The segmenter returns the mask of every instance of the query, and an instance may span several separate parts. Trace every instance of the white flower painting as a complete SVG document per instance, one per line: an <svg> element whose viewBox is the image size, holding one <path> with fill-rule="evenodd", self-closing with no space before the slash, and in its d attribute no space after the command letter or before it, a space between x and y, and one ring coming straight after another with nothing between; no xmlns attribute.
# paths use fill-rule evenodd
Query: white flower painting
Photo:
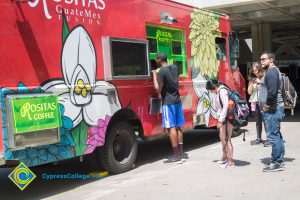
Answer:
<svg viewBox="0 0 300 200"><path fill-rule="evenodd" d="M112 116L115 112L121 108L116 88L111 83L104 81L96 81L97 67L95 49L90 37L84 28L80 26L78 26L70 32L65 41L62 52L62 71L64 80L54 80L42 86L42 90L46 92L53 92L59 95L59 103L63 104L65 108L65 112L64 115L69 117L73 122L74 127L84 120L87 124L92 126L97 125L99 119L105 119L106 116Z"/></svg>

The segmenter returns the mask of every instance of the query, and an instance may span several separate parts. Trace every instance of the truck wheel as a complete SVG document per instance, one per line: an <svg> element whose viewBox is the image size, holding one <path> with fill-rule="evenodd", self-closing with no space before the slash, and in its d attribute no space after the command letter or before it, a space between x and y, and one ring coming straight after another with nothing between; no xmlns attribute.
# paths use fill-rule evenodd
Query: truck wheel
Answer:
<svg viewBox="0 0 300 200"><path fill-rule="evenodd" d="M137 153L137 141L136 137L132 128L129 124L123 122L119 122L113 125L107 133L105 141L105 145L102 147L97 149L97 152L102 165L109 173L114 174L122 173L132 169L134 163L136 159Z"/></svg>
<svg viewBox="0 0 300 200"><path fill-rule="evenodd" d="M232 131L232 137L236 137L240 135L240 127L234 127Z"/></svg>

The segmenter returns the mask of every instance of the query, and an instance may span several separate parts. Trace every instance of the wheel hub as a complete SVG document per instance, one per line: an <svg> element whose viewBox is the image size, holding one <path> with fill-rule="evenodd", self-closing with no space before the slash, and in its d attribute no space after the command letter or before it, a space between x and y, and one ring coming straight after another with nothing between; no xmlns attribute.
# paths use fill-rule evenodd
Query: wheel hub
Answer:
<svg viewBox="0 0 300 200"><path fill-rule="evenodd" d="M115 142L113 146L113 150L115 154L118 154L120 152L121 146L119 142Z"/></svg>

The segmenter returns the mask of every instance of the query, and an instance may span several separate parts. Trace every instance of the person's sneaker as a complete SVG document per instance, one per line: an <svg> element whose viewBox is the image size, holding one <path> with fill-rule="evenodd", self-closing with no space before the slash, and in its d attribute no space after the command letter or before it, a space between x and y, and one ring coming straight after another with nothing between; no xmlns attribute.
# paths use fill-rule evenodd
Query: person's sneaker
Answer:
<svg viewBox="0 0 300 200"><path fill-rule="evenodd" d="M168 164L176 163L177 164L182 164L183 162L183 161L179 156L178 158L174 156L172 156L167 159L168 160L163 161L163 163Z"/></svg>
<svg viewBox="0 0 300 200"><path fill-rule="evenodd" d="M271 144L269 140L268 139L265 143L264 141L264 147L268 147L272 145Z"/></svg>
<svg viewBox="0 0 300 200"><path fill-rule="evenodd" d="M184 160L189 159L188 153L185 153L185 152L181 155L181 159Z"/></svg>
<svg viewBox="0 0 300 200"><path fill-rule="evenodd" d="M215 163L220 164L224 164L228 162L226 158L225 160L219 160Z"/></svg>
<svg viewBox="0 0 300 200"><path fill-rule="evenodd" d="M285 163L283 161L280 165L281 168L285 168Z"/></svg>
<svg viewBox="0 0 300 200"><path fill-rule="evenodd" d="M267 167L271 165L271 164L275 164L275 162L273 161L269 162L268 161L265 165L265 167Z"/></svg>
<svg viewBox="0 0 300 200"><path fill-rule="evenodd" d="M185 162L187 158L188 160L189 158L187 153L183 153L183 156L182 154L180 158L182 162ZM166 158L169 159L167 160L173 159L174 156L173 155Z"/></svg>
<svg viewBox="0 0 300 200"><path fill-rule="evenodd" d="M220 165L218 165L220 166L218 167L223 169L227 168L228 164L228 162L225 163Z"/></svg>
<svg viewBox="0 0 300 200"><path fill-rule="evenodd" d="M263 167L263 172L269 172L282 171L285 165L283 164L285 163L279 163L281 164L275 163L271 163L270 165L264 168Z"/></svg>
<svg viewBox="0 0 300 200"><path fill-rule="evenodd" d="M233 164L229 165L229 163L227 167L232 168L236 167L235 166L234 162Z"/></svg>
<svg viewBox="0 0 300 200"><path fill-rule="evenodd" d="M261 139L258 139L251 141L251 145L257 145L263 142L262 141Z"/></svg>

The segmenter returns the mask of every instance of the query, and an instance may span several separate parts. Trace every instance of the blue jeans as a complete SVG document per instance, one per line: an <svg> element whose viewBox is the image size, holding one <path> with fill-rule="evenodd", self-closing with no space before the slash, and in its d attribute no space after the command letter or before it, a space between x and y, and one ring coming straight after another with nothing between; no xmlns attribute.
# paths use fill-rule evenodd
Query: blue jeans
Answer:
<svg viewBox="0 0 300 200"><path fill-rule="evenodd" d="M272 146L272 154L271 152L272 161L279 164L284 162L284 158L285 150L284 143L280 130L280 123L284 116L285 116L284 111L284 109L271 109L263 113L263 117L265 124L267 133L267 137L270 142Z"/></svg>

